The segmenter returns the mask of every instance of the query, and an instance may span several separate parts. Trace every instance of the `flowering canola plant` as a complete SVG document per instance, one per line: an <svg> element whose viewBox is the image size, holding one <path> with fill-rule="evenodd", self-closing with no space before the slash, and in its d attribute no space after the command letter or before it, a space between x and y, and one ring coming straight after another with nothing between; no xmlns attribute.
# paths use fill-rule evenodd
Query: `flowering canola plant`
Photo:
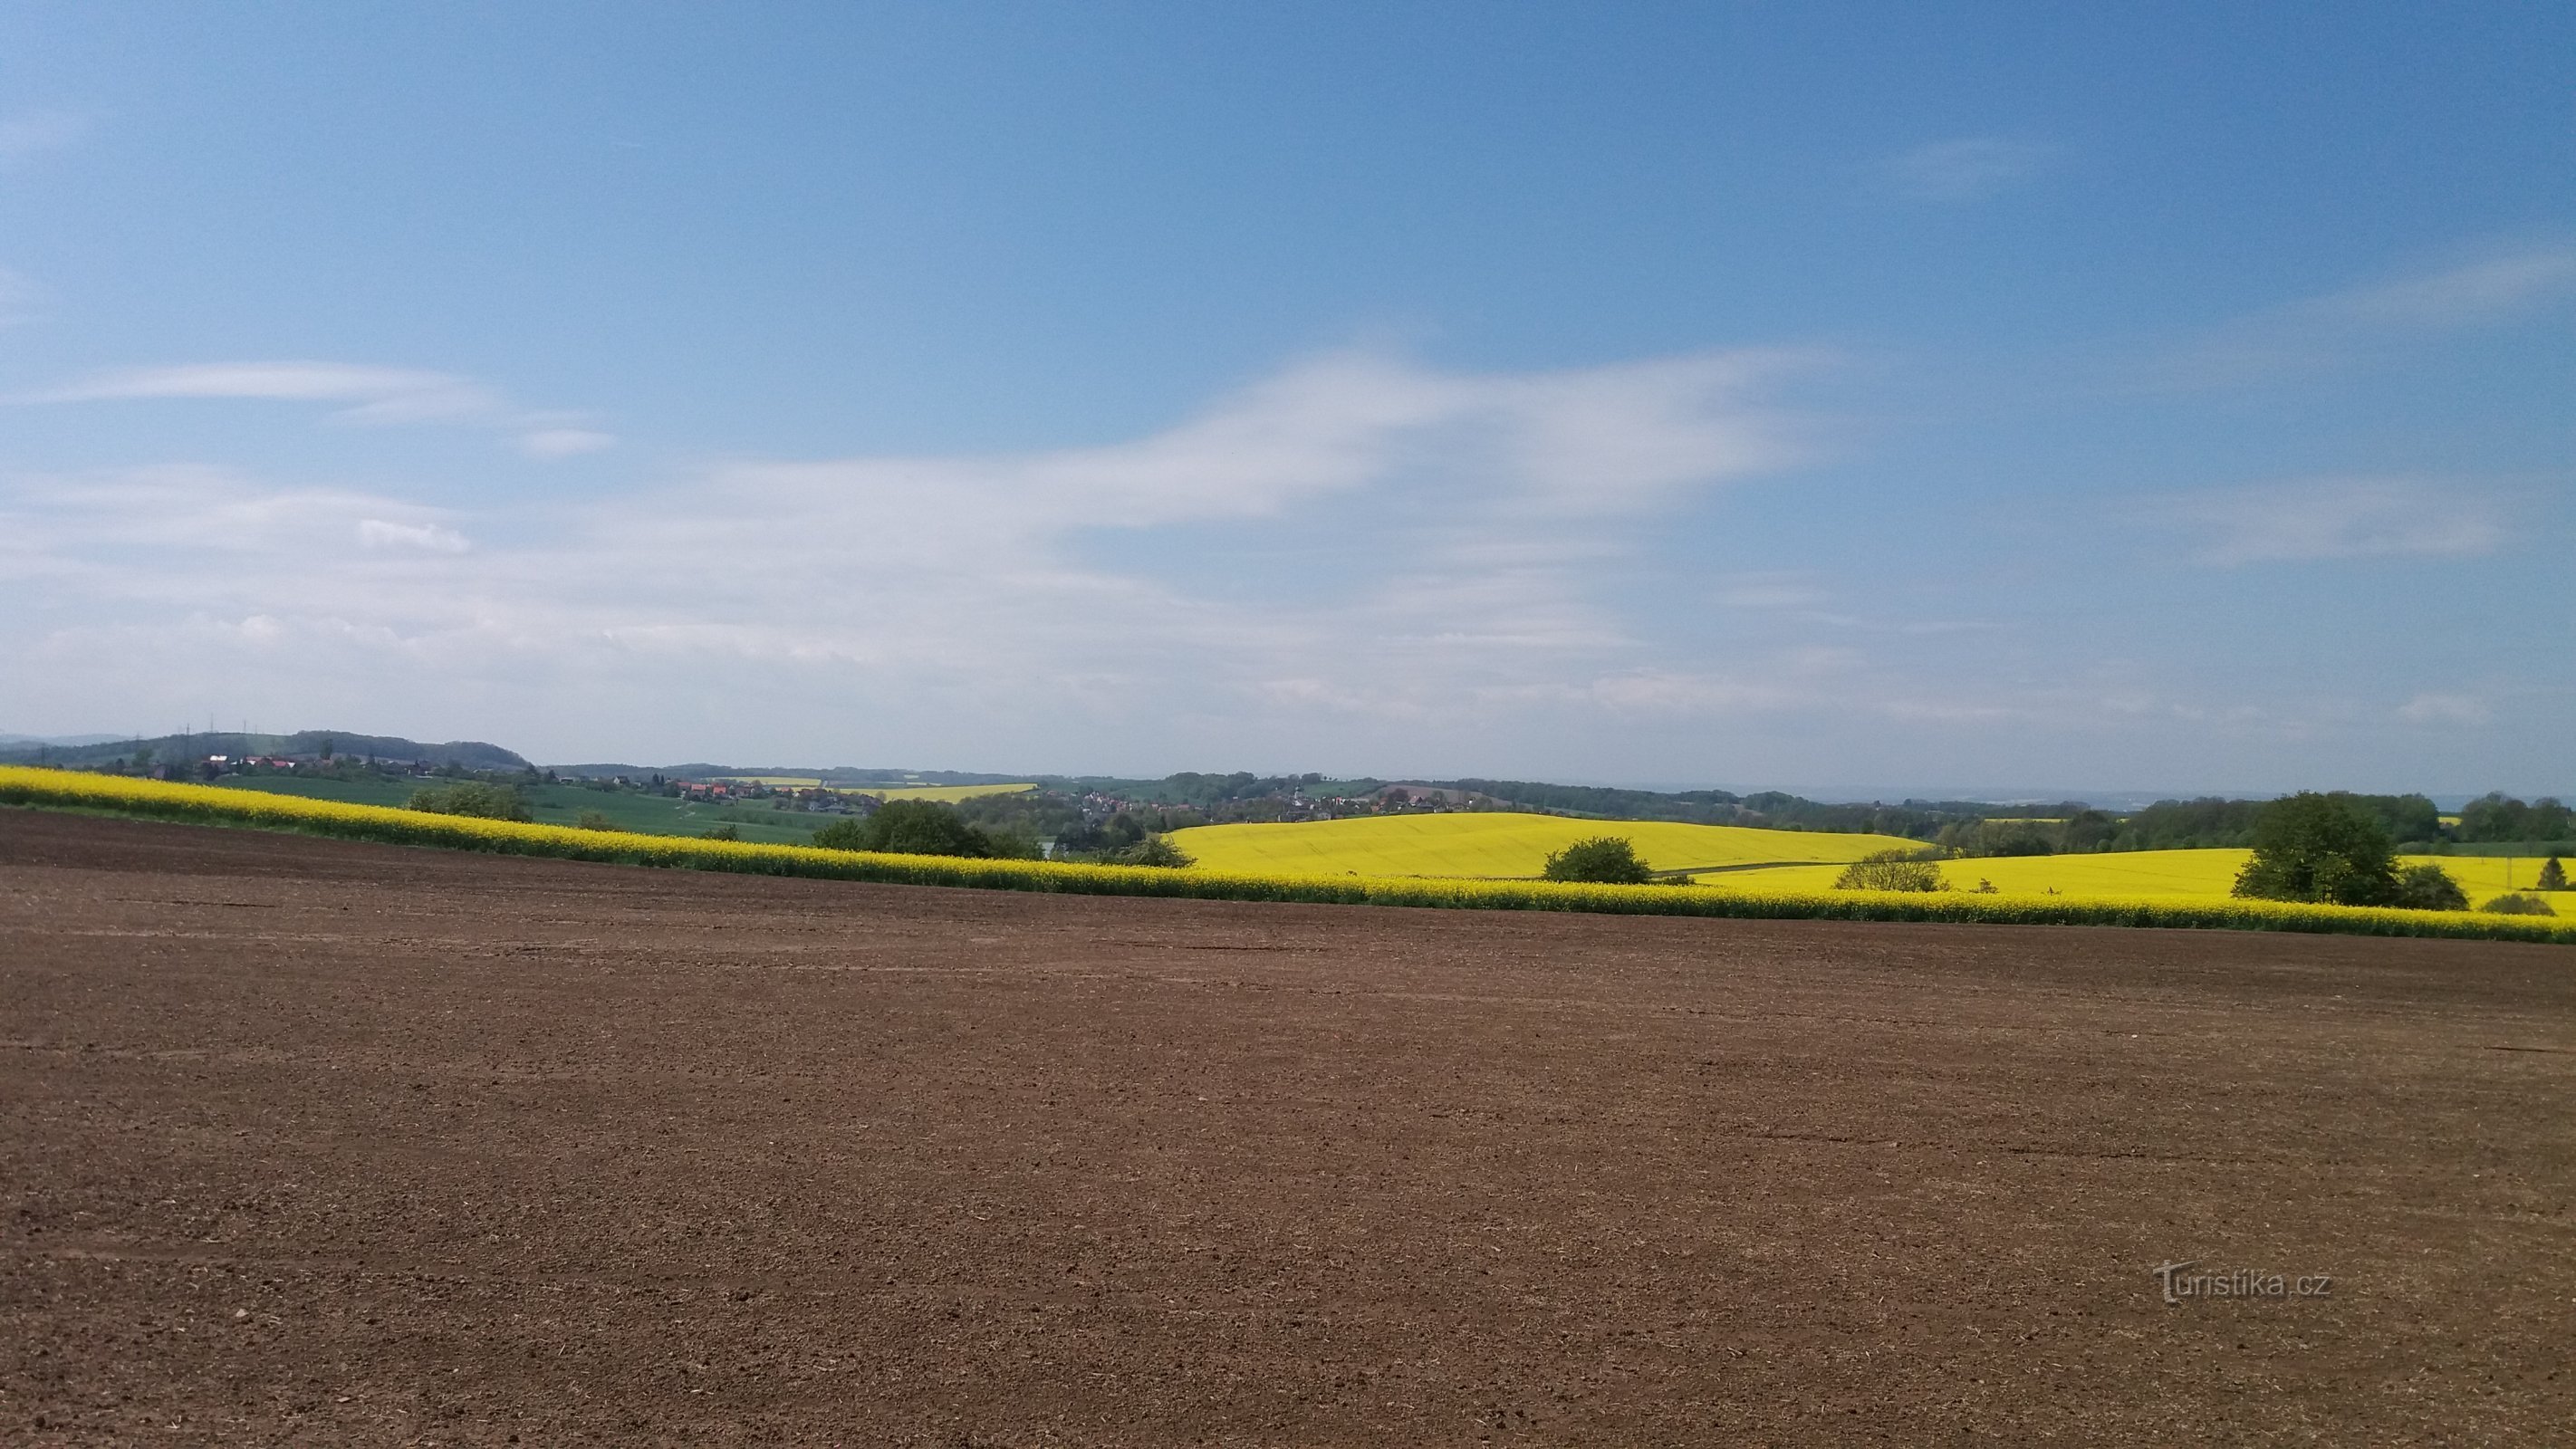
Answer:
<svg viewBox="0 0 2576 1449"><path fill-rule="evenodd" d="M2106 899L1948 892L1926 893L1808 890L1749 891L1716 886L1598 885L1538 881L1269 874L851 852L813 847L659 836L444 815L226 788L28 767L0 767L0 805L40 807L281 830L381 842L611 863L888 883L1107 895L1692 916L2179 927L2495 939L2576 944L2576 920L2236 900Z"/></svg>

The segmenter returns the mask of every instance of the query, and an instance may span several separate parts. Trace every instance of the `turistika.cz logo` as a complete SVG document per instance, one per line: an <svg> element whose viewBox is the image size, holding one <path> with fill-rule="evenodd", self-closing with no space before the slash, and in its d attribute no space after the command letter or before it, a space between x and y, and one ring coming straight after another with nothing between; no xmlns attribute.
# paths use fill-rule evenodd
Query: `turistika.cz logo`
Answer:
<svg viewBox="0 0 2576 1449"><path fill-rule="evenodd" d="M2201 1260L2163 1263L2151 1271L2160 1283L2163 1302L2175 1306L2194 1299L2289 1298L2319 1298L2331 1296L2333 1276L2321 1274L2293 1276L2247 1269L2219 1272L2194 1272Z"/></svg>

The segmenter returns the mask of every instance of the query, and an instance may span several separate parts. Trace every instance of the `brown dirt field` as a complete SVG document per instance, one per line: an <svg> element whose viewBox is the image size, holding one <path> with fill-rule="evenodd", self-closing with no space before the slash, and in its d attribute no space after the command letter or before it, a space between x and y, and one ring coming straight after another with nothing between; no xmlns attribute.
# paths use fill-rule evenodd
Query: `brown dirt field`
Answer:
<svg viewBox="0 0 2576 1449"><path fill-rule="evenodd" d="M2541 1442L2576 1424L2576 951L2535 945L2148 931L1587 917L1056 897L642 871L0 810L0 1443L1682 1444L1856 1442ZM2327 1297L2160 1300L2154 1265L2332 1275Z"/></svg>

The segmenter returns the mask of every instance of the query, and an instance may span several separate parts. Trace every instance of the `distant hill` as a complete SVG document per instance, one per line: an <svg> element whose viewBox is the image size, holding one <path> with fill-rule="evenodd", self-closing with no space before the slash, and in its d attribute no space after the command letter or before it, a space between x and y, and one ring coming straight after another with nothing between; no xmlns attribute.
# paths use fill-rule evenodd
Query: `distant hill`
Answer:
<svg viewBox="0 0 2576 1449"><path fill-rule="evenodd" d="M115 738L84 744L0 743L0 763L47 763L74 767L101 764L149 748L156 760L201 759L210 755L317 756L327 751L335 755L438 766L452 763L471 770L524 770L531 764L515 752L488 743L471 741L424 743L405 738L323 730L285 735L231 732L176 734L141 739Z"/></svg>
<svg viewBox="0 0 2576 1449"><path fill-rule="evenodd" d="M113 742L125 738L121 736L98 734L50 737L0 732L0 749L23 745L28 746L75 747Z"/></svg>

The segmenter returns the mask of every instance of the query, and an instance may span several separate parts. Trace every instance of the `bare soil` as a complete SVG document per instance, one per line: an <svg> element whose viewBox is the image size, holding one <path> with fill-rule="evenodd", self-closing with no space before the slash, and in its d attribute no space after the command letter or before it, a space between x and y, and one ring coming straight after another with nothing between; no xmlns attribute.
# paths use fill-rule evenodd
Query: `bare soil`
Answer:
<svg viewBox="0 0 2576 1449"><path fill-rule="evenodd" d="M1654 919L1078 898L736 877L485 857L206 828L0 810L0 1444L1609 1444L2043 1442L2539 1443L2576 1425L2576 951L2536 945L2160 931ZM2162 1298L2153 1268L2180 1259L2204 1273L2331 1277L2323 1295Z"/></svg>

